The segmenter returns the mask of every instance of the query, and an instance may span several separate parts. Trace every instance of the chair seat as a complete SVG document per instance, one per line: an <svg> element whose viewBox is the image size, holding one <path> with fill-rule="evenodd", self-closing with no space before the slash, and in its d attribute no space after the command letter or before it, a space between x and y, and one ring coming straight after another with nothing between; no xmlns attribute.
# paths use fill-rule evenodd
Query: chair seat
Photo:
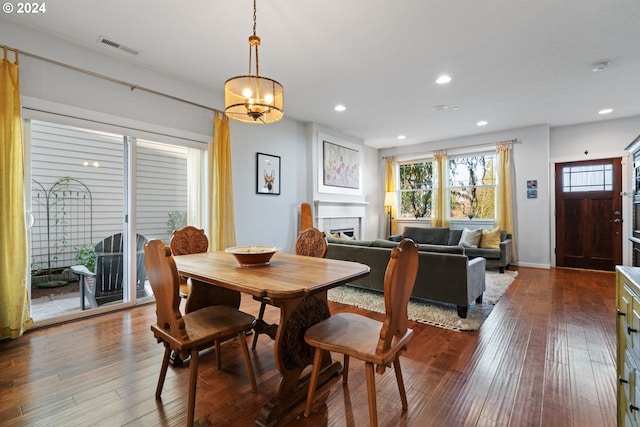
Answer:
<svg viewBox="0 0 640 427"><path fill-rule="evenodd" d="M236 334L242 331L250 330L255 317L251 315L226 306L213 306L200 309L182 316L185 323L185 328L190 340L184 340L174 337L156 324L151 325L151 329L156 337L168 342L173 349L187 352L193 348L202 348L211 346L215 341L227 337L231 334Z"/></svg>
<svg viewBox="0 0 640 427"><path fill-rule="evenodd" d="M378 353L377 348L380 338L381 322L353 313L338 313L307 329L305 333L305 341L311 346L322 349L352 356L364 361L380 365L387 365L392 362L399 347L403 347L409 343L413 334L413 330L409 329L398 339L392 341L390 351Z"/></svg>

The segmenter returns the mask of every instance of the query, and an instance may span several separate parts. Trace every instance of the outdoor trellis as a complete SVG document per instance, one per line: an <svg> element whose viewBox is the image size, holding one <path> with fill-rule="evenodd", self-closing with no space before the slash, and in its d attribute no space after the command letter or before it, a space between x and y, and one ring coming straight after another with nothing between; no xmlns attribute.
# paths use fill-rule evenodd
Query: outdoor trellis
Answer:
<svg viewBox="0 0 640 427"><path fill-rule="evenodd" d="M78 179L68 177L64 177L57 180L48 188L33 178L31 194L33 222L30 232L31 246L31 267L32 275L45 277L42 281L38 281L38 286L45 287L62 285L66 283L64 277L60 273L67 267L77 263L75 260L77 251L82 245L93 243L92 226L93 221L92 212L92 194L88 187Z"/></svg>

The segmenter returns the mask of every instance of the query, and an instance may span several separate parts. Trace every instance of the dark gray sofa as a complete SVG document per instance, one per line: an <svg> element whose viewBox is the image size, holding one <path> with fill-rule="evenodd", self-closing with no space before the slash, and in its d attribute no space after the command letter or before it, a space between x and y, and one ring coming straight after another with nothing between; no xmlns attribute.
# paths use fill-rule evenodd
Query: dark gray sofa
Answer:
<svg viewBox="0 0 640 427"><path fill-rule="evenodd" d="M485 261L482 257L470 260L463 253L463 247L449 247L442 245L419 245L419 266L412 297L425 299L457 305L459 317L466 318L468 306L474 302L480 303L485 289ZM328 238L328 245L327 258L338 259L359 262L367 265L371 268L370 275L348 283L353 286L380 291L384 291L384 275L390 258L391 250L399 243L386 240L379 240L371 241Z"/></svg>
<svg viewBox="0 0 640 427"><path fill-rule="evenodd" d="M463 230L450 229L445 227L441 228L406 227L401 235L396 235L389 238L392 241L398 242L403 238L409 238L420 244L427 244L453 247L457 247ZM464 248L464 254L471 259L478 257L482 257L486 259L486 264L487 268L498 268L500 273L504 273L504 270L509 268L511 262L512 246L511 235L502 230L500 234L500 249L471 248Z"/></svg>

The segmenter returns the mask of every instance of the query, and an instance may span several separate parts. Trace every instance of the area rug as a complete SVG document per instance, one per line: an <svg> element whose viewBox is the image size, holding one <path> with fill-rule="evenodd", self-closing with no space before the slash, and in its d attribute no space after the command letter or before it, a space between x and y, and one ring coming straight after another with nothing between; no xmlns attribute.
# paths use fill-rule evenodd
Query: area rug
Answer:
<svg viewBox="0 0 640 427"><path fill-rule="evenodd" d="M457 314L457 307L452 304L443 304L435 302L413 299L409 302L408 313L410 319L422 323L455 331L478 330L497 302L517 276L517 272L507 270L502 274L492 271L486 271L486 289L483 296L483 303L479 304L473 303L468 310L468 315L466 319L461 319ZM329 290L328 295L329 300L358 307L377 312L384 313L384 298L381 292L370 291L345 285Z"/></svg>

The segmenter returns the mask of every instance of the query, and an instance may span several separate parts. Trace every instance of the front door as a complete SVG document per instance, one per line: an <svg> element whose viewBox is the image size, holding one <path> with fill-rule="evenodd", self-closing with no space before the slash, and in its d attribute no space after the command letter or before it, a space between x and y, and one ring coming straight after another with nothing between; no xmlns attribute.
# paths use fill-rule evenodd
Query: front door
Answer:
<svg viewBox="0 0 640 427"><path fill-rule="evenodd" d="M621 158L555 164L556 197L556 266L613 271L615 266L622 263L622 235Z"/></svg>

